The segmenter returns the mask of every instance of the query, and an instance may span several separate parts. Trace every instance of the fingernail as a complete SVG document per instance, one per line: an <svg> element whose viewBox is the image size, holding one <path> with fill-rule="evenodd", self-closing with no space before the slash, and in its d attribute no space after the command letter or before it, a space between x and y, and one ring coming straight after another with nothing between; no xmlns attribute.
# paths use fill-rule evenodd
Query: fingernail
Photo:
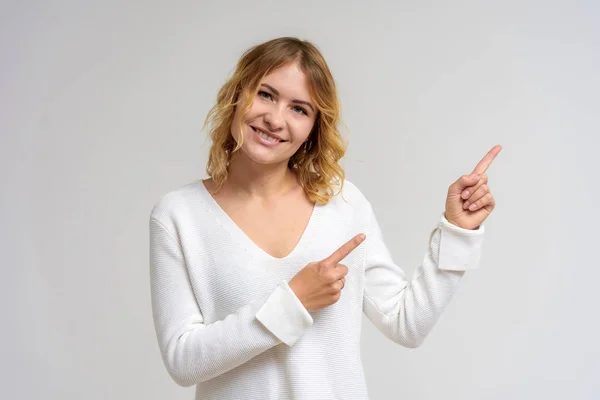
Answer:
<svg viewBox="0 0 600 400"><path fill-rule="evenodd" d="M470 194L468 190L465 190L462 194L462 198L465 199L467 199L468 198Z"/></svg>
<svg viewBox="0 0 600 400"><path fill-rule="evenodd" d="M359 238L362 242L366 237L366 236L364 233L359 235Z"/></svg>
<svg viewBox="0 0 600 400"><path fill-rule="evenodd" d="M476 204L473 204L470 206L469 207L470 210L474 210L476 208Z"/></svg>

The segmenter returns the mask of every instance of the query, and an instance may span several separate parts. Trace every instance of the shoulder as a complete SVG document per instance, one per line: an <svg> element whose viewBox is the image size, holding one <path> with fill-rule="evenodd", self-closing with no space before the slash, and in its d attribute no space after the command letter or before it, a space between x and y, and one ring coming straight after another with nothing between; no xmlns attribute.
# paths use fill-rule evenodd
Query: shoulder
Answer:
<svg viewBox="0 0 600 400"><path fill-rule="evenodd" d="M334 196L330 201L333 206L344 207L348 207L355 212L359 212L361 213L369 210L371 206L367 198L355 183L345 179L342 186L341 191L336 186L336 192L339 190L339 193Z"/></svg>
<svg viewBox="0 0 600 400"><path fill-rule="evenodd" d="M150 212L150 220L155 220L165 226L171 225L183 214L187 214L191 209L199 207L202 203L202 180L197 180L176 188L169 191L160 196L153 206Z"/></svg>

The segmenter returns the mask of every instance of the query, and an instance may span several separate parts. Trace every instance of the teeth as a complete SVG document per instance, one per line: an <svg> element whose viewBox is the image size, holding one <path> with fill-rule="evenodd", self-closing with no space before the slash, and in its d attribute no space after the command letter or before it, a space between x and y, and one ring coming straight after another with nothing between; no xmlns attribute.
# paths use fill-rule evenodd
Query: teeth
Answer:
<svg viewBox="0 0 600 400"><path fill-rule="evenodd" d="M261 131L258 131L259 136L264 139L270 142L277 142L278 140L277 138L270 136Z"/></svg>

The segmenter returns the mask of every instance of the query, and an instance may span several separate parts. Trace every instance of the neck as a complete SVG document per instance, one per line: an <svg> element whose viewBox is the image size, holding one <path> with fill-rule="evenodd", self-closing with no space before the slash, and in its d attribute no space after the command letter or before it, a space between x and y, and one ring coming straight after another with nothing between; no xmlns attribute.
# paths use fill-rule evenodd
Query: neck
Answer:
<svg viewBox="0 0 600 400"><path fill-rule="evenodd" d="M231 158L229 167L228 176L225 185L229 186L230 190L252 197L266 198L276 196L289 190L294 185L298 183L295 174L287 167L287 162L267 165L263 164L259 164L251 160L241 152L236 152Z"/></svg>

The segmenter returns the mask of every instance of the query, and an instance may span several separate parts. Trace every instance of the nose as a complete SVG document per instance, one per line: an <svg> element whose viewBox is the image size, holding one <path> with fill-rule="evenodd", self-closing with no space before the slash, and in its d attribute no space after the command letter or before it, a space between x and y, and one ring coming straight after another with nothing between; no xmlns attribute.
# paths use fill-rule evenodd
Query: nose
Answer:
<svg viewBox="0 0 600 400"><path fill-rule="evenodd" d="M274 107L268 111L264 115L264 121L268 126L270 130L275 131L282 129L283 125L283 119L282 112L279 107Z"/></svg>

